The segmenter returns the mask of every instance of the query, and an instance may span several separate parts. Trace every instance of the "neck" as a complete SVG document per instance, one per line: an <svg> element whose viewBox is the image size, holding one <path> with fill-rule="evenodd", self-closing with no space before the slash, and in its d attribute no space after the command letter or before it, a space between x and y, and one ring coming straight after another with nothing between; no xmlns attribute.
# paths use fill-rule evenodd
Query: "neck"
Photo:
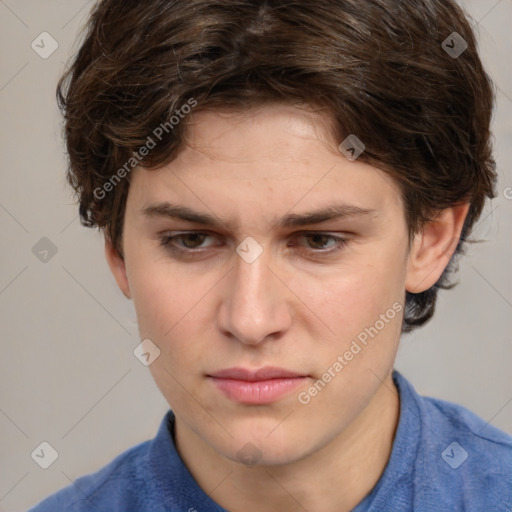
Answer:
<svg viewBox="0 0 512 512"><path fill-rule="evenodd" d="M399 397L390 372L368 405L347 429L320 450L302 459L283 466L258 466L248 467L225 458L205 444L203 440L176 420L175 427L176 447L183 461L199 485L216 502L230 512L291 511L314 510L318 512L348 512L361 502L379 480L389 460L399 417Z"/></svg>

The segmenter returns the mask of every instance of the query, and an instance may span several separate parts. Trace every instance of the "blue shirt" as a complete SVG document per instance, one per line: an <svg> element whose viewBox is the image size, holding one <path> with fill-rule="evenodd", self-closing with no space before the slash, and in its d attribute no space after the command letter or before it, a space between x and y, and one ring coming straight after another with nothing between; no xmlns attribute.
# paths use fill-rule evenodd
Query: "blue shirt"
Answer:
<svg viewBox="0 0 512 512"><path fill-rule="evenodd" d="M410 383L395 370L392 375L400 396L400 416L390 459L379 481L353 512L463 512L512 512L512 437L490 425L463 407L449 402L418 395ZM127 450L97 472L77 479L75 483L57 492L28 512L132 512L226 512L199 487L177 453L173 438L174 413L169 410L163 419L156 437Z"/></svg>

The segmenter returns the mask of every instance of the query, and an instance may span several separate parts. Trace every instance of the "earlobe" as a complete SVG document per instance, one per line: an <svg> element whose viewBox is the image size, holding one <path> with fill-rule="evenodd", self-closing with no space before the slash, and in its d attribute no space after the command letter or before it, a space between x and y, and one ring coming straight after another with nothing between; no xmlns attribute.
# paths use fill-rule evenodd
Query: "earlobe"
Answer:
<svg viewBox="0 0 512 512"><path fill-rule="evenodd" d="M439 279L454 253L460 239L461 232L469 209L469 203L465 203L441 211L434 219L425 224L421 232L416 235L409 255L406 282L406 290L412 293L420 293L432 287Z"/></svg>
<svg viewBox="0 0 512 512"><path fill-rule="evenodd" d="M112 273L118 285L122 292L127 298L131 299L131 295L129 287L129 284L126 272L125 262L121 256L118 253L113 244L110 240L107 234L105 234L105 257Z"/></svg>

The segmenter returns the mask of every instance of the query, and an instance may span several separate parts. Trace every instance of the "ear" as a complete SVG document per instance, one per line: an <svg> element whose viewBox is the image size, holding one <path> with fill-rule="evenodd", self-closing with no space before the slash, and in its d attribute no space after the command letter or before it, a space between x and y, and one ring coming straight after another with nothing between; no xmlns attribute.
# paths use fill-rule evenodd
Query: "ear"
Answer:
<svg viewBox="0 0 512 512"><path fill-rule="evenodd" d="M124 259L119 255L113 244L107 234L105 234L105 256L111 271L118 285L122 292L127 298L131 299L131 295L129 287L129 283L127 277Z"/></svg>
<svg viewBox="0 0 512 512"><path fill-rule="evenodd" d="M439 279L454 253L460 239L460 235L469 209L470 203L466 203L442 210L434 219L425 224L421 232L416 235L408 259L408 265L406 279L406 290L412 293L420 293L432 287Z"/></svg>

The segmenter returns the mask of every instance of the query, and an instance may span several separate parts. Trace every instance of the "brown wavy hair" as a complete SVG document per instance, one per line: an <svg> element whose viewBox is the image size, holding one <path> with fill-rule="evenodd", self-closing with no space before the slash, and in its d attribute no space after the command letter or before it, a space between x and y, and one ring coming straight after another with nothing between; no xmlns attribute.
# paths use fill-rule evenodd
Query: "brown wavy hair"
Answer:
<svg viewBox="0 0 512 512"><path fill-rule="evenodd" d="M311 105L331 114L339 142L354 133L367 146L360 159L389 173L401 188L410 240L433 215L442 209L469 201L470 207L455 254L435 286L421 293L407 293L402 331L407 332L427 322L434 313L438 289L454 287L450 279L471 229L481 214L486 198L495 198L496 168L492 153L490 128L495 92L479 58L475 36L467 16L453 0L116 0L100 0L94 7L83 32L79 50L57 86L57 99L65 119L65 136L69 158L67 178L77 197L82 225L103 229L122 258L122 228L130 177L129 172L118 172L130 161L151 169L172 161L184 141L186 122L170 123L192 99L197 103L195 111L230 107L241 110L251 106L274 102ZM136 163L133 159L159 126L166 126L159 143ZM443 41L454 47L453 31L469 45L460 56L449 55Z"/></svg>

